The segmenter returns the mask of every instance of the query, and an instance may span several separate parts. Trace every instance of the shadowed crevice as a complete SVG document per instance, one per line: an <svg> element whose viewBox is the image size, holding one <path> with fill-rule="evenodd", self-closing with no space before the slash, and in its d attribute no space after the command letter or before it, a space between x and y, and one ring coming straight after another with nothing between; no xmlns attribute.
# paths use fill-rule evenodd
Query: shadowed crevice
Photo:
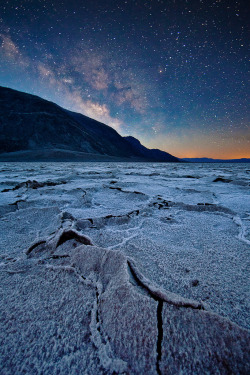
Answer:
<svg viewBox="0 0 250 375"><path fill-rule="evenodd" d="M128 193L140 195L146 196L147 195L141 192L135 191L131 191L123 190L123 189L119 187L115 187L109 186L109 189L116 190L117 190L124 193Z"/></svg>
<svg viewBox="0 0 250 375"><path fill-rule="evenodd" d="M126 261L128 262L127 263L129 271L138 285L139 286L145 289L148 294L156 301L160 301L168 303L178 307L190 308L195 309L201 310L205 310L205 309L202 303L184 298L180 297L177 295L173 293L162 291L154 286L147 280L145 278L142 274L141 275L134 264L133 266L131 259Z"/></svg>
<svg viewBox="0 0 250 375"><path fill-rule="evenodd" d="M148 295L156 301L158 302L157 307L157 331L156 354L157 352L156 361L156 370L158 375L161 375L160 364L162 356L163 327L163 321L162 317L163 303L168 303L176 306L201 310L204 309L203 305L195 302L196 301L190 301L183 299L179 300L175 300L173 295L164 295L160 290L158 291L152 287L152 288L143 281L142 280L143 276L139 274L137 270L132 266L131 262L127 259L128 270L129 274L133 277L133 285L136 285L145 290L147 295Z"/></svg>
<svg viewBox="0 0 250 375"><path fill-rule="evenodd" d="M34 249L40 245L45 244L46 242L46 240L41 240L39 241L34 244L26 251L26 255L29 255Z"/></svg>
<svg viewBox="0 0 250 375"><path fill-rule="evenodd" d="M160 375L161 375L160 364L161 359L162 355L162 349L163 331L163 322L162 315L163 301L159 301L158 303L157 310L157 326L158 330L157 345L157 357L156 366L157 374Z"/></svg>
<svg viewBox="0 0 250 375"><path fill-rule="evenodd" d="M63 232L59 238L57 244L56 243L56 248L68 241L73 239L85 245L93 245L91 241L87 237L83 236L72 230L67 230Z"/></svg>

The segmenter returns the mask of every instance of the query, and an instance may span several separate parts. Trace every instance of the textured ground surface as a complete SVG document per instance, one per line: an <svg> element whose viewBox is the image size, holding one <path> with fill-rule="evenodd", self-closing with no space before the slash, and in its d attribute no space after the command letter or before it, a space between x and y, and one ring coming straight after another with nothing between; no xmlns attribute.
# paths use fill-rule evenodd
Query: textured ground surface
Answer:
<svg viewBox="0 0 250 375"><path fill-rule="evenodd" d="M149 164L75 163L2 163L0 167L0 229L1 241L0 254L1 304L0 333L1 373L6 374L70 374L116 374L163 374L167 373L176 374L244 374L249 372L249 355L247 351L249 339L249 272L250 226L249 170L247 164L232 165Z"/></svg>

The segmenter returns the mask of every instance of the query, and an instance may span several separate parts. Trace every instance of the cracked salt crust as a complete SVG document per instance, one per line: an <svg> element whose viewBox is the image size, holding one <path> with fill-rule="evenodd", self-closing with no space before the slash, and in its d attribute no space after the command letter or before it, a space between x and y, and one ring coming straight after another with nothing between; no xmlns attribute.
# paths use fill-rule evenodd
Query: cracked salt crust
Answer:
<svg viewBox="0 0 250 375"><path fill-rule="evenodd" d="M61 374L76 373L83 369L87 374L108 373L148 374L181 373L189 374L212 373L248 373L249 357L247 346L250 334L243 327L249 327L249 274L247 270L249 263L249 176L244 165L174 165L170 164L54 163L1 164L0 227L2 240L0 268L1 286L1 371L5 374L22 372L51 374L58 370ZM230 182L215 181L218 177Z"/></svg>

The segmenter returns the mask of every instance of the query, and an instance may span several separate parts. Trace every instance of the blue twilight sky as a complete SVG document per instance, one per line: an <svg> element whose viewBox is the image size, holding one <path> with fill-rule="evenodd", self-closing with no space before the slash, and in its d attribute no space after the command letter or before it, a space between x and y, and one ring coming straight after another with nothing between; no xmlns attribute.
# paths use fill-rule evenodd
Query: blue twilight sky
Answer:
<svg viewBox="0 0 250 375"><path fill-rule="evenodd" d="M179 157L212 157L229 158L250 157L250 149L248 63L248 35L249 1L207 0L167 0L127 1L65 0L60 1L46 0L2 0L0 6L0 85L38 95L69 109L80 112L114 127L122 135L132 135L138 138L148 147L159 148Z"/></svg>

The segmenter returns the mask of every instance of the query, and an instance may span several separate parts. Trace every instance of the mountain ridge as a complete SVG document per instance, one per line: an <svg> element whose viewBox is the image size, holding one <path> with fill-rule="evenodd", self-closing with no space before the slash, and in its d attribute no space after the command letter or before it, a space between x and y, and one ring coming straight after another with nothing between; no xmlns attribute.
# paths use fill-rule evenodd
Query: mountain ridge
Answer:
<svg viewBox="0 0 250 375"><path fill-rule="evenodd" d="M157 160L159 158L160 158L164 161L168 162L171 161L175 162L176 157L175 157L168 153L160 150L158 149L149 149L142 145L140 141L134 137L130 136L125 136L127 137L124 137L142 156L150 158Z"/></svg>
<svg viewBox="0 0 250 375"><path fill-rule="evenodd" d="M150 150L143 146L143 152L112 128L106 125L84 115L67 110L54 103L31 94L25 93L12 89L0 86L0 160L20 160L20 155L25 155L24 160L30 160L60 160L60 153L64 156L61 158L65 161L75 159L80 161L91 160L91 154L96 161L99 157L100 161L109 159L123 161L136 161L179 162L180 160L169 154L159 150ZM75 151L75 156L71 154ZM56 155L53 155L53 149Z"/></svg>

